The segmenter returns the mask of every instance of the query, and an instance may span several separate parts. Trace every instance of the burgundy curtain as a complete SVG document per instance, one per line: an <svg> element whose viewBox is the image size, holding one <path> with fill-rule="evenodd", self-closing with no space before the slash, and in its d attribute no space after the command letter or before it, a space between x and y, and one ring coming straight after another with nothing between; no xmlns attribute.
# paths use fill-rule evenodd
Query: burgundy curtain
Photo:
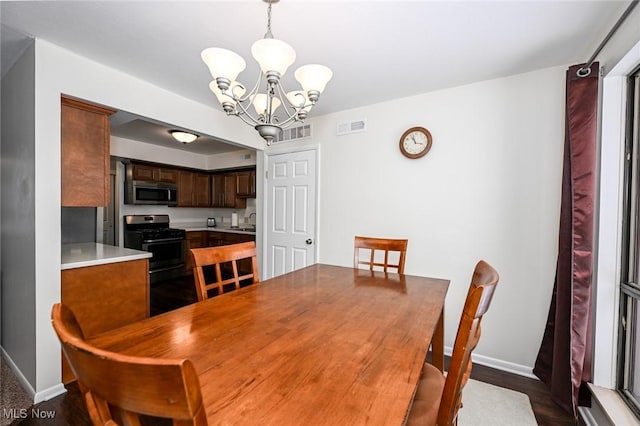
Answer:
<svg viewBox="0 0 640 426"><path fill-rule="evenodd" d="M558 259L553 293L545 331L533 372L550 388L552 399L576 418L581 385L591 380L592 344L592 332L591 291L593 264L594 196L596 165L596 126L599 65L594 63L588 76L582 78L576 74L586 64L569 67L566 77L566 116Z"/></svg>

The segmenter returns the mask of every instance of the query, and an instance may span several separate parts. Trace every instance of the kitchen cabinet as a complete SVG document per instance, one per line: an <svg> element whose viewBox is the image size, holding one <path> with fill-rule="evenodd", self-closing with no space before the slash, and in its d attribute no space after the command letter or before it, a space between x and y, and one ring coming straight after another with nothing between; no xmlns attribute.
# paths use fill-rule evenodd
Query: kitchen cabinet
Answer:
<svg viewBox="0 0 640 426"><path fill-rule="evenodd" d="M212 175L213 184L212 185L212 207L233 208L246 208L246 200L238 200L236 194L236 178L235 173L225 172L227 173L217 173Z"/></svg>
<svg viewBox="0 0 640 426"><path fill-rule="evenodd" d="M240 243L242 242L255 241L255 235L224 232L209 231L208 240L208 246L220 246ZM252 270L252 264L251 259L242 259L238 261L238 270L240 275L249 274ZM228 270L231 268L231 264L224 265L221 265L223 274L233 272Z"/></svg>
<svg viewBox="0 0 640 426"><path fill-rule="evenodd" d="M178 182L178 170L174 168L163 167L156 165L140 163L132 163L132 180L140 181L174 183L174 184Z"/></svg>
<svg viewBox="0 0 640 426"><path fill-rule="evenodd" d="M191 254L189 249L196 248L200 248L209 246L208 231L187 231L185 234L185 270L186 274L193 274L193 262Z"/></svg>
<svg viewBox="0 0 640 426"><path fill-rule="evenodd" d="M149 286L148 259L140 259L61 270L61 302L70 308L74 313L81 327L85 338L89 338L106 331L121 327L128 324L139 321L149 316ZM62 376L64 384L76 379L63 356Z"/></svg>
<svg viewBox="0 0 640 426"><path fill-rule="evenodd" d="M115 110L64 97L61 97L61 205L72 207L104 207L109 203L110 193L110 127L108 118Z"/></svg>
<svg viewBox="0 0 640 426"><path fill-rule="evenodd" d="M235 208L246 208L246 198L250 198L255 197L255 170L251 176L250 171L243 171L241 172L230 172L214 173L212 176L212 207Z"/></svg>
<svg viewBox="0 0 640 426"><path fill-rule="evenodd" d="M178 207L211 207L211 182L210 175L206 173L195 172L184 170L180 170L178 173Z"/></svg>
<svg viewBox="0 0 640 426"><path fill-rule="evenodd" d="M255 169L250 170L236 172L236 197L255 198L256 194L256 178Z"/></svg>
<svg viewBox="0 0 640 426"><path fill-rule="evenodd" d="M194 203L196 207L207 207L211 206L211 182L210 175L205 173L194 173L194 187L193 191Z"/></svg>

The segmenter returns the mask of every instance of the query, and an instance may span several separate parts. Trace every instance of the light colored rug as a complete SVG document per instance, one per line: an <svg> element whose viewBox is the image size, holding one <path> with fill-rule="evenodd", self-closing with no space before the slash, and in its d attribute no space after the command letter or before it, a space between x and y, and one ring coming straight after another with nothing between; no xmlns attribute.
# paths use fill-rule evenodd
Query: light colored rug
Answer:
<svg viewBox="0 0 640 426"><path fill-rule="evenodd" d="M463 406L458 413L458 426L538 426L528 396L522 393L470 379L463 390Z"/></svg>
<svg viewBox="0 0 640 426"><path fill-rule="evenodd" d="M2 355L0 357L0 426L5 426L11 424L16 418L20 418L22 414L21 410L25 410L32 406L32 399L27 392L21 386L18 380L9 366L6 362Z"/></svg>

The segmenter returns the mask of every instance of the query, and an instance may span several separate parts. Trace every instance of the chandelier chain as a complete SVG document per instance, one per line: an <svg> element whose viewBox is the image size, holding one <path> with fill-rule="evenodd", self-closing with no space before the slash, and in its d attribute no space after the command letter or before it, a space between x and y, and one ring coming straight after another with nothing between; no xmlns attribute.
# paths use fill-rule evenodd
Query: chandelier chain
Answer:
<svg viewBox="0 0 640 426"><path fill-rule="evenodd" d="M268 1L267 20L267 31L265 34L264 38L273 38L273 35L271 31L271 15L272 1L270 0Z"/></svg>

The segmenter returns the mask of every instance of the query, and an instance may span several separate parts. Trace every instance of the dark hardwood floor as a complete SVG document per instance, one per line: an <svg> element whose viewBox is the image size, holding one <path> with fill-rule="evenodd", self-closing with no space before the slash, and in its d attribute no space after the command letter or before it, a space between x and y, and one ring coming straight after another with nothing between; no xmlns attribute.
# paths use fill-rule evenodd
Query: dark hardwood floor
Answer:
<svg viewBox="0 0 640 426"><path fill-rule="evenodd" d="M563 410L551 400L547 387L540 381L480 365L474 364L471 377L477 380L520 392L528 395L538 424L542 426L568 426L576 424L571 416ZM75 382L66 386L68 392L48 401L42 402L32 407L26 418L15 420L12 425L19 424L23 426L35 425L68 426L91 425L83 399ZM151 288L151 315L156 315L192 303L197 300L193 278L187 277L155 284ZM168 425L172 423L165 419L145 418L141 420L144 426L161 425Z"/></svg>

